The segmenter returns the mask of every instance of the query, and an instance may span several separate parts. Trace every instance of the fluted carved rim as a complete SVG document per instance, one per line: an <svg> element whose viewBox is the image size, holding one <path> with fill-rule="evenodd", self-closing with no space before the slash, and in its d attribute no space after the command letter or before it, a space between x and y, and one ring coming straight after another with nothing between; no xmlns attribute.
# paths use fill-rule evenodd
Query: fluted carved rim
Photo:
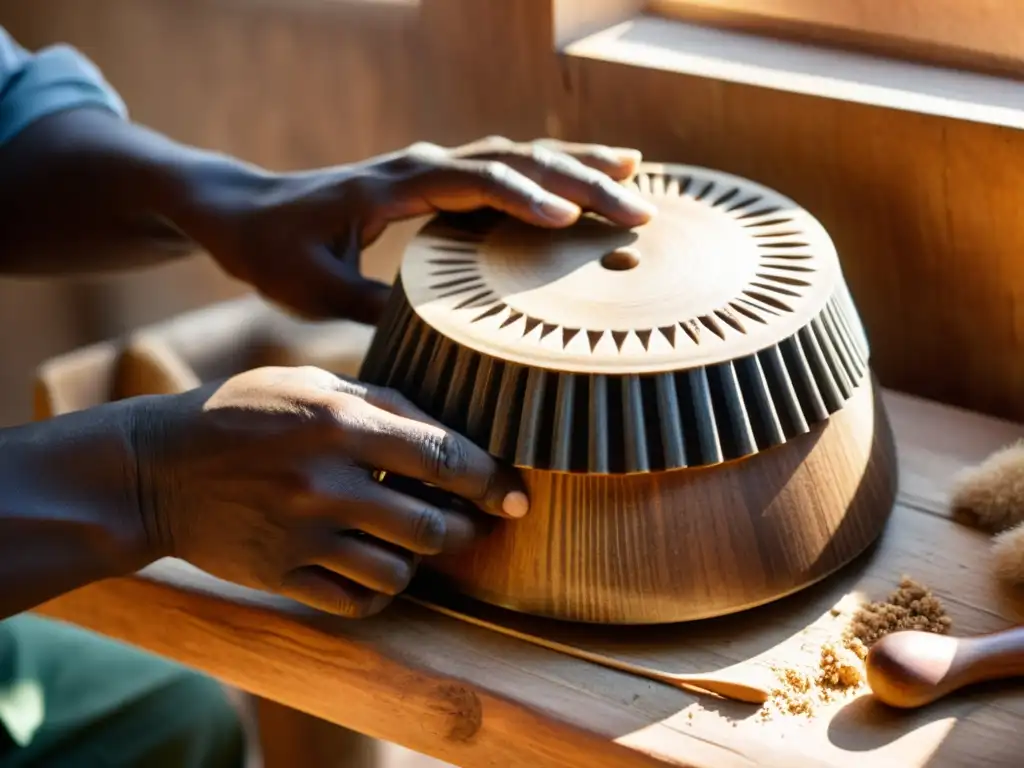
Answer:
<svg viewBox="0 0 1024 768"><path fill-rule="evenodd" d="M411 306L399 278L361 371L362 379L399 390L424 411L468 437L495 456L522 468L605 474L633 473L706 466L750 456L806 433L841 408L868 376L869 349L860 321L845 285L837 290L819 314L796 333L753 354L728 362L665 373L623 376L561 372L496 359L449 340L421 319Z"/></svg>
<svg viewBox="0 0 1024 768"><path fill-rule="evenodd" d="M590 214L568 229L539 229L493 211L439 215L426 224L407 247L400 271L409 302L420 317L450 339L486 355L532 367L586 374L662 373L718 363L749 355L798 331L822 310L842 278L834 245L820 223L790 199L746 179L699 167L646 163L630 184L658 210L645 225L626 230Z"/></svg>
<svg viewBox="0 0 1024 768"><path fill-rule="evenodd" d="M869 376L869 348L860 320L843 279L835 248L821 224L789 198L746 179L699 167L646 163L632 184L660 210L650 223L629 231L589 218L566 230L539 230L492 211L436 217L425 225L407 250L384 318L379 325L362 370L364 380L398 389L430 415L465 434L494 455L522 468L603 474L637 473L706 466L750 456L806 433L838 411Z"/></svg>

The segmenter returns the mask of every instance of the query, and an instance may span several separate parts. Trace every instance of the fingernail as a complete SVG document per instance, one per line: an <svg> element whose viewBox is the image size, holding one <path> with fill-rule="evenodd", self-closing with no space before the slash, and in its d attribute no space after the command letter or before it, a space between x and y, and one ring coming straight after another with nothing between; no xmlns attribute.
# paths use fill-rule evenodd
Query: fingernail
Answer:
<svg viewBox="0 0 1024 768"><path fill-rule="evenodd" d="M642 197L637 193L622 187L619 196L620 203L626 208L630 214L648 218L653 218L657 213L657 207L651 202Z"/></svg>
<svg viewBox="0 0 1024 768"><path fill-rule="evenodd" d="M514 491L507 494L503 499L502 508L503 512L510 517L515 518L521 518L526 515L529 510L529 501L526 495L519 491Z"/></svg>
<svg viewBox="0 0 1024 768"><path fill-rule="evenodd" d="M620 159L633 165L638 165L642 160L642 154L639 150L624 148L614 148L613 151Z"/></svg>
<svg viewBox="0 0 1024 768"><path fill-rule="evenodd" d="M545 218L557 224L572 224L580 215L582 210L576 205L558 196L548 195L540 200L536 206L540 214Z"/></svg>

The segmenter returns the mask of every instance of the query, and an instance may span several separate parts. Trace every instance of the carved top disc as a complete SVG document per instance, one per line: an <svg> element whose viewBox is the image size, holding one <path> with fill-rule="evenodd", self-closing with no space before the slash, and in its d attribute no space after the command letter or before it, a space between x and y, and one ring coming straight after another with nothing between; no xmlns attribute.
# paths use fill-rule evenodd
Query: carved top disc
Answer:
<svg viewBox="0 0 1024 768"><path fill-rule="evenodd" d="M506 216L484 215L439 216L427 224L410 244L402 264L401 279L413 310L429 325L452 341L496 358L535 367L592 374L656 373L706 366L750 355L796 333L820 312L836 290L841 275L835 248L822 226L810 214L780 194L745 179L697 167L645 164L631 184L658 208L658 215L644 226L626 230L589 215L569 229L553 230L532 227Z"/></svg>

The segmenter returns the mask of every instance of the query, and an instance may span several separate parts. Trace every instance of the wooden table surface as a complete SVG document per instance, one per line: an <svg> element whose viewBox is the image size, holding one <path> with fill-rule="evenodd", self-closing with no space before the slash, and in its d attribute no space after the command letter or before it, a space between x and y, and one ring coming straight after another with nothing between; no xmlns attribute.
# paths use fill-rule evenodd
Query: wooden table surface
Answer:
<svg viewBox="0 0 1024 768"><path fill-rule="evenodd" d="M1024 736L1024 684L989 685L917 712L901 713L886 709L865 695L811 721L759 721L752 708L720 703L515 640L400 600L373 620L351 621L322 615L283 599L224 584L177 561L163 561L135 577L96 584L46 605L43 612L166 655L244 689L345 726L463 766L715 766L976 766L1019 765ZM999 587L987 573L987 536L950 521L944 502L955 470L1024 435L1024 427L888 392L885 401L896 430L901 466L901 491L898 505L879 545L851 569L803 594L727 621L744 623L742 641L730 642L703 623L673 629L693 648L695 665L715 662L719 668L744 660L760 632L763 645L791 625L809 600L836 602L854 586L882 598L903 571L932 587L945 602L954 622L954 635L1002 629L1022 620L1024 600ZM637 649L648 647L644 630L636 629ZM619 630L618 646L633 642Z"/></svg>

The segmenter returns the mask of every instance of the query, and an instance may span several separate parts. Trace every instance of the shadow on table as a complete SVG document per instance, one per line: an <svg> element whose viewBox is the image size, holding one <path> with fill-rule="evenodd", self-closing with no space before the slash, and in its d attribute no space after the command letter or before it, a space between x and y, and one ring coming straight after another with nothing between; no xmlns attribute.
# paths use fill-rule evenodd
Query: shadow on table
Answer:
<svg viewBox="0 0 1024 768"><path fill-rule="evenodd" d="M889 707L870 695L863 696L849 703L833 716L828 728L828 739L834 746L852 753L867 753L890 745L928 727L947 728L945 735L936 735L936 745L931 757L914 765L932 766L943 765L1020 765L1020 738L991 738L998 731L1012 729L1020 733L1021 719L1019 690L1020 682L1002 681L973 686L932 705L913 710L901 710ZM1010 704L1006 709L989 707L1004 699ZM946 726L939 725L943 721L949 721Z"/></svg>

